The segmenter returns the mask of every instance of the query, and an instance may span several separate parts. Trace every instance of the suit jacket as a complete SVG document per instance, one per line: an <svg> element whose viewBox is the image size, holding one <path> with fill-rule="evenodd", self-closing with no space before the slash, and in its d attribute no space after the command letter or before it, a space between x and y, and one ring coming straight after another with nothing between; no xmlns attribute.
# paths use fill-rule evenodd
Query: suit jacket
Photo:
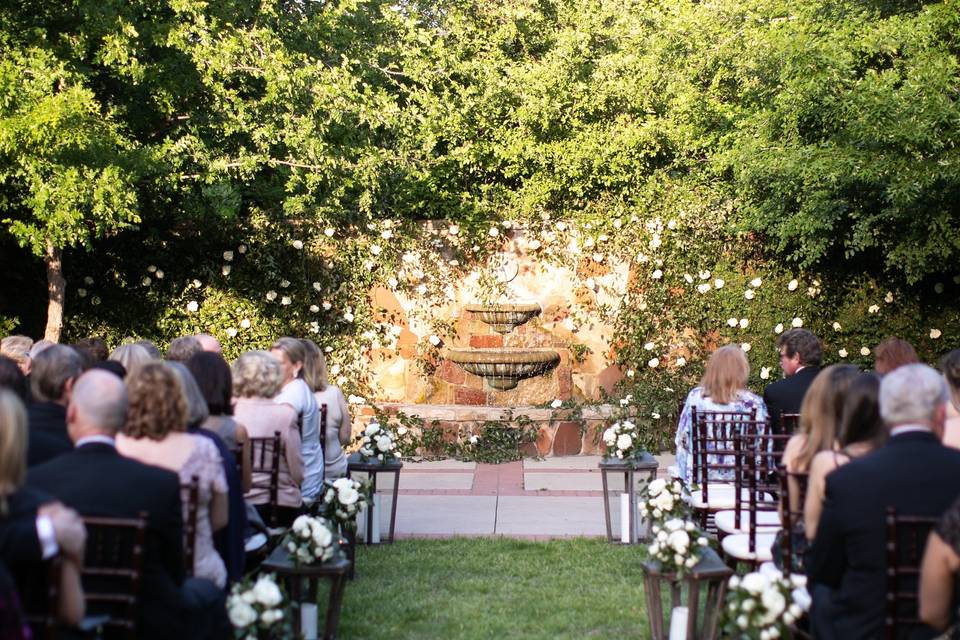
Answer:
<svg viewBox="0 0 960 640"><path fill-rule="evenodd" d="M780 424L780 417L782 413L792 414L799 413L803 399L809 387L821 369L816 366L807 366L793 375L770 384L764 389L763 399L769 413L773 433L784 433Z"/></svg>
<svg viewBox="0 0 960 640"><path fill-rule="evenodd" d="M37 509L43 504L55 501L49 495L30 487L22 487L6 498L6 513L0 520L0 560L15 574L25 569L29 570L37 568L42 561L42 549L37 535L36 524Z"/></svg>
<svg viewBox="0 0 960 640"><path fill-rule="evenodd" d="M140 616L137 638L173 638L185 632L182 626L184 604L180 588L185 579L180 484L177 474L120 455L113 446L103 443L88 443L54 460L28 470L28 484L48 492L84 516L138 517L140 512L148 513L148 528L144 554Z"/></svg>
<svg viewBox="0 0 960 640"><path fill-rule="evenodd" d="M44 402L30 404L27 409L29 429L28 434L28 467L32 467L73 450L73 444L68 434L66 426L66 407L55 403Z"/></svg>
<svg viewBox="0 0 960 640"><path fill-rule="evenodd" d="M882 637L886 583L885 516L887 507L895 507L900 514L940 517L960 494L960 451L943 446L933 432L905 432L891 438L886 446L867 456L841 467L826 477L824 506L816 536L807 559L807 573L811 582L824 585L834 590L831 606L833 637L853 640Z"/></svg>

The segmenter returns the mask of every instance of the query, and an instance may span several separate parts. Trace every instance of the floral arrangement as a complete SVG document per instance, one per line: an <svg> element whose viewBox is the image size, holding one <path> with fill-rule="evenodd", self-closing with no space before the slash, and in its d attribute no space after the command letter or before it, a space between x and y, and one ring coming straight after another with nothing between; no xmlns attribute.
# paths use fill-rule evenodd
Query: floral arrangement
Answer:
<svg viewBox="0 0 960 640"><path fill-rule="evenodd" d="M623 420L614 423L604 431L602 438L606 448L605 456L625 459L638 456L642 453L642 449L638 446L640 437L639 431L636 424L627 420Z"/></svg>
<svg viewBox="0 0 960 640"><path fill-rule="evenodd" d="M286 617L285 595L271 574L260 575L254 584L250 578L233 586L231 593L227 599L227 611L230 622L234 629L236 638L250 639L264 636L287 637L284 621Z"/></svg>
<svg viewBox="0 0 960 640"><path fill-rule="evenodd" d="M639 506L641 515L652 522L661 523L674 519L684 519L688 514L688 506L684 498L684 487L678 479L668 483L665 479L655 479L645 487Z"/></svg>
<svg viewBox="0 0 960 640"><path fill-rule="evenodd" d="M294 521L292 526L284 538L283 543L293 560L298 564L308 564L321 563L331 558L336 550L337 539L334 535L330 521L325 518L301 515Z"/></svg>
<svg viewBox="0 0 960 640"><path fill-rule="evenodd" d="M662 523L653 523L652 530L654 540L648 547L649 558L659 562L664 573L674 573L681 577L696 565L708 543L706 538L693 522L678 518L674 518Z"/></svg>
<svg viewBox="0 0 960 640"><path fill-rule="evenodd" d="M741 578L733 576L728 581L727 606L724 628L729 637L741 640L772 640L789 635L789 627L809 609L810 597L803 583L803 577L794 575L788 580L778 571L749 573Z"/></svg>
<svg viewBox="0 0 960 640"><path fill-rule="evenodd" d="M385 462L395 458L397 446L395 432L387 425L382 426L376 422L371 422L358 438L360 445L359 452L364 460L375 459Z"/></svg>
<svg viewBox="0 0 960 640"><path fill-rule="evenodd" d="M355 525L357 514L364 510L369 504L370 499L369 492L370 487L368 483L364 483L348 478L340 478L336 480L326 480L323 487L322 498L325 514L341 526L350 527Z"/></svg>

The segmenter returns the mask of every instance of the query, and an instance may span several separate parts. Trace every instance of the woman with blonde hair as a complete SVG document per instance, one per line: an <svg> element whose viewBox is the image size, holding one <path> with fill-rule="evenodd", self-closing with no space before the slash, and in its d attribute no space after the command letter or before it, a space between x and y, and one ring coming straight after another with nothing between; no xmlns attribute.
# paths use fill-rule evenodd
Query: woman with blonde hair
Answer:
<svg viewBox="0 0 960 640"><path fill-rule="evenodd" d="M228 524L227 486L221 457L215 444L208 438L187 432L189 416L187 402L179 376L168 364L153 361L135 370L128 379L129 401L129 413L123 433L118 435L116 442L117 450L123 455L148 464L176 472L182 485L190 484L194 476L199 477L199 498L193 572L195 577L208 579L221 588L225 586L227 575L225 564L214 548L213 533ZM189 504L183 503L185 520Z"/></svg>
<svg viewBox="0 0 960 640"><path fill-rule="evenodd" d="M271 438L279 431L284 453L279 457L277 524L288 526L302 511L301 484L303 480L304 466L296 412L289 404L273 402L273 397L280 391L283 378L280 365L272 355L263 351L250 351L241 355L232 365L232 377L234 401L234 418L245 425L249 438ZM255 488L248 492L245 497L266 519L268 512L269 494L262 488L269 483L269 475L265 470L253 474L252 483ZM271 460L272 444L267 444L263 456L264 460Z"/></svg>
<svg viewBox="0 0 960 640"><path fill-rule="evenodd" d="M723 412L755 412L755 420L762 421L768 416L764 401L756 394L746 388L747 380L749 376L749 364L743 351L738 345L726 345L713 352L708 361L700 384L689 392L681 413L675 441L677 448L676 459L680 478L688 485L695 480L692 476L692 454L689 443L693 427L692 420L693 410Z"/></svg>
<svg viewBox="0 0 960 640"><path fill-rule="evenodd" d="M949 392L949 400L946 405L947 410L942 439L944 445L954 448L960 449L960 349L954 349L941 358L939 367L947 384Z"/></svg>
<svg viewBox="0 0 960 640"><path fill-rule="evenodd" d="M347 457L343 447L350 443L352 436L352 423L347 402L341 390L328 382L326 359L316 343L308 339L303 339L306 355L304 366L304 380L313 391L318 406L327 406L326 424L320 426L325 432L325 468L324 475L325 479L333 479L345 476L347 469Z"/></svg>
<svg viewBox="0 0 960 640"><path fill-rule="evenodd" d="M55 542L61 552L60 606L57 614L60 620L70 625L80 624L85 612L85 604L80 577L82 567L86 533L81 519L74 511L57 502L51 502L46 495L26 486L27 415L21 400L11 391L0 388L0 529L4 542L0 551L0 561L15 575L45 575L40 540L45 548L48 541L44 539L41 530L49 531L50 543ZM10 629L3 628L0 632L5 639ZM0 605L11 606L11 602L0 600Z"/></svg>
<svg viewBox="0 0 960 640"><path fill-rule="evenodd" d="M138 344L130 343L118 345L109 355L108 360L119 362L126 369L126 380L129 381L135 371L147 363L155 361L144 347Z"/></svg>

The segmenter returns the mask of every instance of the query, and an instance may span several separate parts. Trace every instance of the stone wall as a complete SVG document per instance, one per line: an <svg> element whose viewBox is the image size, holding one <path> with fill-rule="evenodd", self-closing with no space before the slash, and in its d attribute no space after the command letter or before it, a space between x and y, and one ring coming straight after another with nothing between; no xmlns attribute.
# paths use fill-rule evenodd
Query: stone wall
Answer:
<svg viewBox="0 0 960 640"><path fill-rule="evenodd" d="M598 308L619 305L629 276L627 263L598 262L571 245L571 266L552 264L537 258L522 229L505 232L499 267L507 272L506 294L498 302L537 302L543 313L503 337L464 309L467 304L482 300L481 271L476 270L447 286L444 300L433 301L429 308L404 296L403 292L379 286L370 292L370 301L376 311L376 319L397 336L396 349L374 349L371 360L372 384L377 402L389 402L484 406L525 406L545 404L555 400L599 401L602 389L611 392L624 373L610 363L612 328L599 320ZM516 388L505 392L492 389L483 380L442 357L444 347L549 347L560 353L560 364L546 375L521 381ZM452 328L442 338L439 350L424 347L438 325Z"/></svg>

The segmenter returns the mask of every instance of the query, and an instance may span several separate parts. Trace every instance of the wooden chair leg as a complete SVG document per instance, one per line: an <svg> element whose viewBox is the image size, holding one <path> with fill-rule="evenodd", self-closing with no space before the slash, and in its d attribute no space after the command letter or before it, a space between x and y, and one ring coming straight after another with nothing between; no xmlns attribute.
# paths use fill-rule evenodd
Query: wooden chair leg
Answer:
<svg viewBox="0 0 960 640"><path fill-rule="evenodd" d="M346 575L338 575L333 577L329 596L325 622L324 640L336 640L337 631L343 595L346 579Z"/></svg>

